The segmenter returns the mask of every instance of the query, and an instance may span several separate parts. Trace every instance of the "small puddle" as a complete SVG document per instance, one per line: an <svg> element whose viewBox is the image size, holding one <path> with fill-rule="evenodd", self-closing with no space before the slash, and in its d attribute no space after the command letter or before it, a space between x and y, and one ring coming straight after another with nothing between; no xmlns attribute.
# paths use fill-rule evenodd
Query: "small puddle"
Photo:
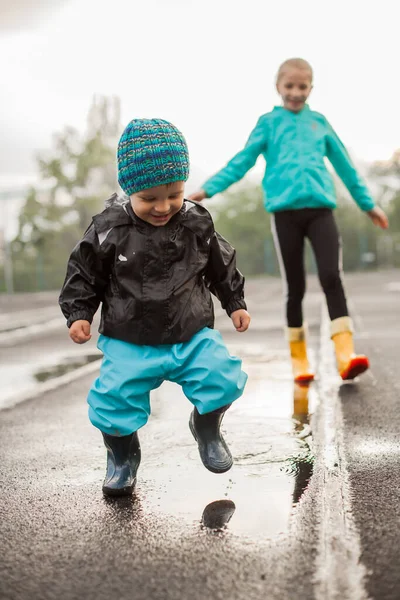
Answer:
<svg viewBox="0 0 400 600"><path fill-rule="evenodd" d="M49 380L56 378L97 360L101 359L101 353L86 353L81 352L72 354L64 353L53 354L50 361L48 356L26 362L11 363L4 365L0 365L0 379L2 383L2 392L0 400L0 409L6 406L21 394L28 392L33 389L38 385Z"/></svg>
<svg viewBox="0 0 400 600"><path fill-rule="evenodd" d="M142 448L142 463L139 470L137 492L145 513L170 515L196 527L227 531L245 543L268 541L288 532L294 509L307 488L313 469L312 439L309 418L316 396L312 385L306 388L294 386L286 360L269 358L271 360L251 360L245 366L249 381L245 396L227 412L222 429L234 457L234 466L228 473L216 475L207 471L200 462L197 447L187 428L187 418L191 409L178 386L165 382L152 400L153 416L140 435Z"/></svg>
<svg viewBox="0 0 400 600"><path fill-rule="evenodd" d="M33 373L33 377L39 382L43 382L65 374L92 362L99 360L100 356L98 353L74 357L66 357L59 363L46 367L42 367Z"/></svg>

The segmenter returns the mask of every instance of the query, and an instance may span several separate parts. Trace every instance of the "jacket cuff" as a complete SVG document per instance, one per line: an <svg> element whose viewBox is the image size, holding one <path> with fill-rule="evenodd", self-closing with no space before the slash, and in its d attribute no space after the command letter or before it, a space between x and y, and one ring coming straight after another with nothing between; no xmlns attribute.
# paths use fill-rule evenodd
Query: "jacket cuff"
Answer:
<svg viewBox="0 0 400 600"><path fill-rule="evenodd" d="M361 209L362 210L366 212L370 211L371 210L376 206L375 202L371 199L367 198L368 199L364 199L358 203Z"/></svg>
<svg viewBox="0 0 400 600"><path fill-rule="evenodd" d="M70 316L67 320L67 327L70 328L73 323L78 320L85 320L89 322L90 323L92 323L93 317L94 316L90 313L82 310L83 311L77 311L71 314Z"/></svg>
<svg viewBox="0 0 400 600"><path fill-rule="evenodd" d="M208 185L207 183L201 186L204 191L205 191L207 200L209 198L210 198L217 193L213 188L212 184Z"/></svg>
<svg viewBox="0 0 400 600"><path fill-rule="evenodd" d="M226 313L228 314L229 318L233 312L237 310L242 309L247 310L247 306L245 301L243 300L245 299L232 299L228 304L226 307Z"/></svg>

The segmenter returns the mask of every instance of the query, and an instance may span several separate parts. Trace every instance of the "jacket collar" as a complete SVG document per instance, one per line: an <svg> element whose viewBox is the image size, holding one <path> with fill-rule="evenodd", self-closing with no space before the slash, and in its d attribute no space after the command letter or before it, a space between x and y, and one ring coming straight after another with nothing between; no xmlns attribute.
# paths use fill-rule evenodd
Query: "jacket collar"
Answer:
<svg viewBox="0 0 400 600"><path fill-rule="evenodd" d="M101 213L93 217L93 220L96 232L99 233L106 231L114 227L122 225L130 224L132 220L125 208L125 202L119 198L117 194L113 194L106 202L106 209Z"/></svg>
<svg viewBox="0 0 400 600"><path fill-rule="evenodd" d="M310 111L310 108L308 104L305 104L305 105L302 110L298 113L294 113L291 111L290 111L282 106L275 106L273 110L275 112L281 112L291 114L297 116L301 115Z"/></svg>
<svg viewBox="0 0 400 600"><path fill-rule="evenodd" d="M158 229L158 228L144 221L137 216L132 209L129 200L120 199L117 194L113 194L106 202L106 209L101 213L93 217L94 224L97 234L121 225L128 225L134 223L138 230L150 232ZM176 226L180 221L186 217L186 213L192 203L184 200L183 205L179 212L175 215L165 227Z"/></svg>
<svg viewBox="0 0 400 600"><path fill-rule="evenodd" d="M135 214L129 201L127 200L118 205L118 215L110 215L115 221L106 228L110 228L118 225L133 224L137 230L151 234L156 231L160 230L160 228L153 225L143 220ZM184 200L182 207L178 213L174 215L168 223L164 226L161 229L174 229L180 222L180 221L186 217L186 213L188 209L188 201ZM110 218L108 218L107 223L111 222ZM110 211L106 211L101 215L105 215L105 213Z"/></svg>

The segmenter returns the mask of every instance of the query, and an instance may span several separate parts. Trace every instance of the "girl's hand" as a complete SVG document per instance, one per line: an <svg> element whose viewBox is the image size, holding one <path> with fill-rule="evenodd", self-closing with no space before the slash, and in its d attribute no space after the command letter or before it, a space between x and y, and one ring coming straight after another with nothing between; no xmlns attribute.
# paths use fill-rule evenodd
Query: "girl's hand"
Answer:
<svg viewBox="0 0 400 600"><path fill-rule="evenodd" d="M206 192L202 189L200 189L200 190L194 193L189 196L189 200L195 201L196 202L200 202L206 198L207 197Z"/></svg>
<svg viewBox="0 0 400 600"><path fill-rule="evenodd" d="M250 315L245 309L240 309L235 311L230 315L234 325L235 329L239 332L243 332L247 330L249 326L251 319Z"/></svg>
<svg viewBox="0 0 400 600"><path fill-rule="evenodd" d="M382 228L383 229L387 229L389 225L388 219L385 213L382 209L378 207L374 207L374 208L367 212L368 215L374 224Z"/></svg>
<svg viewBox="0 0 400 600"><path fill-rule="evenodd" d="M76 320L71 326L69 330L69 335L72 340L77 344L81 344L85 343L91 339L91 335L90 332L91 326L89 322L85 320Z"/></svg>

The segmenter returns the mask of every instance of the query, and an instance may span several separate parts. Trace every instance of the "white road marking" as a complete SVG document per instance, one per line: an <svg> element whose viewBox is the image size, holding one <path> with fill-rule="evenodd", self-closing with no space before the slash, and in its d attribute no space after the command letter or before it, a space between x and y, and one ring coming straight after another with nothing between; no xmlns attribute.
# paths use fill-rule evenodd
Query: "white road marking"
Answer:
<svg viewBox="0 0 400 600"><path fill-rule="evenodd" d="M317 551L315 581L315 600L368 600L365 585L367 570L361 562L361 542L352 511L351 487L345 452L343 435L344 423L338 392L341 381L337 373L332 345L330 338L329 319L324 304L321 319L321 328L319 378L317 383L320 402L312 423L313 437L316 450L316 459L314 472L317 508L320 519L319 537Z"/></svg>
<svg viewBox="0 0 400 600"><path fill-rule="evenodd" d="M400 292L400 282L398 281L393 281L395 282L390 282L385 286L387 291L392 292Z"/></svg>
<svg viewBox="0 0 400 600"><path fill-rule="evenodd" d="M0 332L0 347L10 347L27 340L31 339L41 334L45 331L47 336L52 331L64 328L66 329L66 321L64 317L59 317L43 322L39 322L35 324L23 327L13 330Z"/></svg>
<svg viewBox="0 0 400 600"><path fill-rule="evenodd" d="M61 317L61 312L57 302L56 302L51 306L15 312L0 314L0 333L7 332L21 328L31 326L38 323L44 323L57 317ZM11 298L9 302L13 302Z"/></svg>

